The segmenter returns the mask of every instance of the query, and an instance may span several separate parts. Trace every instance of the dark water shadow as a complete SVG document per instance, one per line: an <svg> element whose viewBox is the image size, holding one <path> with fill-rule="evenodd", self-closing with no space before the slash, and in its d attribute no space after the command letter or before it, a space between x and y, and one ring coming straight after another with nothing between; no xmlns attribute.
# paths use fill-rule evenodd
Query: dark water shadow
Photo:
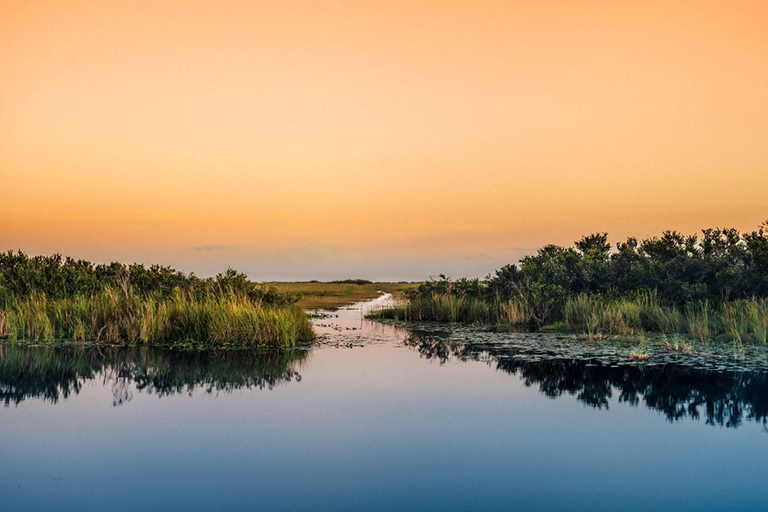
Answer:
<svg viewBox="0 0 768 512"><path fill-rule="evenodd" d="M168 349L140 347L129 348L117 347L73 346L29 347L0 344L0 400L5 406L16 405L28 398L37 398L53 403L79 393L87 382L98 382L112 387L114 405L120 405L131 400L134 390L163 396L200 391L207 393L228 392L238 389L271 389L283 383L302 380L298 369L308 360L309 352L302 350L281 350L181 351Z"/></svg>
<svg viewBox="0 0 768 512"><path fill-rule="evenodd" d="M526 386L537 386L540 392L551 399L569 394L587 406L599 409L608 409L614 394L620 402L636 406L642 405L661 414L671 422L687 419L703 421L707 424L735 428L741 426L745 420L762 423L768 433L768 371L758 370L701 368L694 365L677 363L647 364L632 362L620 358L594 357L553 352L549 353L527 351L517 346L488 343L457 342L451 332L431 330L412 330L403 344L417 351L424 358L445 363L449 361L481 361L502 372L519 377Z"/></svg>

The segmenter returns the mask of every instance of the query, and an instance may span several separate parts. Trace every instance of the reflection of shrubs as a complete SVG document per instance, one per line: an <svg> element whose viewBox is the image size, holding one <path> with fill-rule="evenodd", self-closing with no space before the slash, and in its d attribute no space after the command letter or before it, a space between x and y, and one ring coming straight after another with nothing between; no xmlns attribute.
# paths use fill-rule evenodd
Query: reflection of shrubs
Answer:
<svg viewBox="0 0 768 512"><path fill-rule="evenodd" d="M125 390L131 383L136 389L164 396L200 389L206 392L223 391L227 392L243 388L271 389L281 383L301 380L298 368L310 353L302 350L268 350L184 351L143 347L120 348L112 347L41 347L29 348L11 345L0 345L0 401L6 406L19 403L27 398L41 398L55 403L60 399L78 393L84 383L99 377L112 384L116 395L115 406L126 401Z"/></svg>
<svg viewBox="0 0 768 512"><path fill-rule="evenodd" d="M424 357L445 363L453 358L464 361L478 360L495 363L496 369L520 377L527 386L537 385L542 393L554 399L568 393L584 404L597 408L607 408L613 395L618 393L618 400L636 406L642 402L650 409L660 411L670 422L687 418L698 420L703 418L707 424L738 428L745 419L763 423L768 422L768 376L763 372L715 371L680 365L642 365L649 357L643 346L638 346L629 353L629 358L641 364L616 366L586 359L580 360L567 355L530 358L507 347L490 344L473 345L444 339L431 335L413 332L405 341L406 345L416 350ZM680 345L679 350L686 351L686 345Z"/></svg>

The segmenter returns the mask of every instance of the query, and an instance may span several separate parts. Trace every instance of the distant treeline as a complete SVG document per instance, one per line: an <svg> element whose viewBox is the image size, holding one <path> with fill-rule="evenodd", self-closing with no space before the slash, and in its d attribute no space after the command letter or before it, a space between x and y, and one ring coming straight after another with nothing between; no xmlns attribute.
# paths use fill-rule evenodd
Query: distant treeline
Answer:
<svg viewBox="0 0 768 512"><path fill-rule="evenodd" d="M665 231L662 236L641 240L631 238L613 247L608 241L606 232L583 237L571 247L548 245L516 264L506 265L484 279L451 279L443 275L424 283L406 294L410 302L405 310L385 312L383 316L395 316L421 320L441 320L545 324L565 321L571 327L616 323L631 325L626 330L644 329L659 330L678 329L689 320L684 314L687 309L697 309L710 324L713 308L721 312L723 304L751 302L761 311L768 296L768 222L753 232L741 233L734 229L704 229L701 236L686 236L674 231ZM601 315L608 307L621 303L613 318L585 318ZM717 331L725 327L708 325L701 328ZM734 322L750 322L763 320L735 318ZM745 306L743 315L752 315Z"/></svg>
<svg viewBox="0 0 768 512"><path fill-rule="evenodd" d="M108 264L97 264L84 260L78 260L58 254L47 256L30 256L21 251L0 253L0 306L13 298L23 298L35 295L42 295L49 299L68 299L80 296L90 296L109 288L131 288L132 293L165 299L180 291L199 298L226 293L245 297L265 305L287 305L297 302L298 296L281 292L276 289L250 281L245 274L230 268L213 278L200 278L193 273L187 274L167 266L156 265L146 266L136 263L128 265L116 262Z"/></svg>

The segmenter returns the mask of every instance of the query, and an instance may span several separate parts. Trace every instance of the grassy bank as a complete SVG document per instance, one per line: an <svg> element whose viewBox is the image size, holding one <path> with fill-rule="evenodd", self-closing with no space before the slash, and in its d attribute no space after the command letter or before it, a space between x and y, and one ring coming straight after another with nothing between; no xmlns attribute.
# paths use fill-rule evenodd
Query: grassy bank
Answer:
<svg viewBox="0 0 768 512"><path fill-rule="evenodd" d="M516 264L506 265L484 279L451 279L443 275L406 292L406 300L402 305L376 313L377 317L419 321L463 322L515 326L523 325L531 328L585 332L590 338L604 334L634 334L644 332L687 335L699 339L727 339L738 343L752 341L765 343L768 336L768 224L763 224L755 232L741 233L733 229L704 229L701 238L667 231L661 237L642 240L631 238L612 247L604 232L585 236L570 248L548 245Z"/></svg>
<svg viewBox="0 0 768 512"><path fill-rule="evenodd" d="M129 289L107 287L96 293L52 300L42 293L9 299L0 313L0 337L15 340L46 342L65 340L100 342L114 344L148 344L198 343L222 346L232 345L247 346L291 347L311 340L313 336L311 324L299 306L283 306L265 305L237 293L221 293L201 296L179 289L165 297L137 293Z"/></svg>
<svg viewBox="0 0 768 512"><path fill-rule="evenodd" d="M198 344L218 346L251 346L290 347L313 340L312 327L305 313L296 304L297 296L249 280L246 275L230 268L214 277L204 278L159 265L96 264L59 255L45 256L29 256L22 252L9 251L0 255L0 338L41 342L65 340L122 344Z"/></svg>
<svg viewBox="0 0 768 512"><path fill-rule="evenodd" d="M440 295L413 298L395 306L372 313L373 318L407 321L461 322L509 327L524 326L542 330L585 333L590 339L610 334L631 335L653 332L669 335L683 334L698 340L726 340L738 343L749 342L768 343L768 299L762 298L741 299L712 305L707 302L688 304L681 308L664 303L656 294L648 293L635 298L607 299L600 296L581 294L566 299L561 317L553 317L550 323L538 325L531 308L525 300L489 301L473 298Z"/></svg>
<svg viewBox="0 0 768 512"><path fill-rule="evenodd" d="M707 302L686 304L683 308L666 305L655 295L646 294L636 299L607 300L582 294L567 300L565 306L565 314L562 325L567 329L584 331L591 337L608 333L623 334L634 334L648 331L666 334L684 334L700 340L724 339L738 343L747 342L758 342L764 344L768 342L768 300L764 298L741 299L712 305Z"/></svg>
<svg viewBox="0 0 768 512"><path fill-rule="evenodd" d="M375 298L379 296L381 292L391 293L396 297L402 297L405 291L415 288L418 284L406 283L374 283L358 281L330 282L274 282L268 284L281 293L299 296L298 305L305 309L333 309L349 305L358 302Z"/></svg>

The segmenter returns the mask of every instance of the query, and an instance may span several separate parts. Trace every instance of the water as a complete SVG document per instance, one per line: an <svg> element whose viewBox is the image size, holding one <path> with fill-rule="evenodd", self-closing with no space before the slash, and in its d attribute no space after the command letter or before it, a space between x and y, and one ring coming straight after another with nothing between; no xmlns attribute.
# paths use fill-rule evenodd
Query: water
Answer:
<svg viewBox="0 0 768 512"><path fill-rule="evenodd" d="M360 308L349 308L315 320L322 337L313 351L190 353L156 350L102 348L0 347L0 455L0 511L245 510L592 510L766 510L768 506L768 375L760 357L746 358L714 348L692 356L654 349L642 364L627 361L633 345L582 343L556 336L493 333L476 329L427 325L403 327L364 321Z"/></svg>

